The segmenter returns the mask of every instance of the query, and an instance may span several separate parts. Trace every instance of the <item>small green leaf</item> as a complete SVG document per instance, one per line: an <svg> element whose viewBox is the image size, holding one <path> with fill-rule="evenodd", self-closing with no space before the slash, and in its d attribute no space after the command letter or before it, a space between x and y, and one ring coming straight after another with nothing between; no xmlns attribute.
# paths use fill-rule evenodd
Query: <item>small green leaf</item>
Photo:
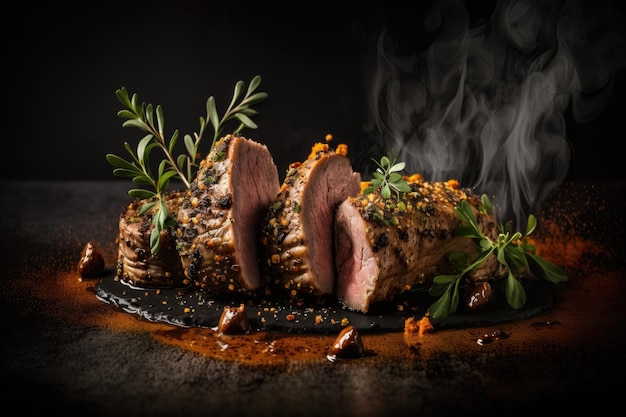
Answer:
<svg viewBox="0 0 626 417"><path fill-rule="evenodd" d="M136 175L141 174L141 171L125 169L121 168L117 168L113 170L113 174L116 176L121 177L135 177Z"/></svg>
<svg viewBox="0 0 626 417"><path fill-rule="evenodd" d="M186 155L182 154L177 157L177 166L180 171L184 170L185 164L188 160L188 158Z"/></svg>
<svg viewBox="0 0 626 417"><path fill-rule="evenodd" d="M481 239L484 237L483 234L476 230L474 227L470 226L463 226L463 225L455 228L453 233L456 236L464 237L474 239Z"/></svg>
<svg viewBox="0 0 626 417"><path fill-rule="evenodd" d="M505 282L505 294L508 305L514 309L521 309L524 305L526 301L526 294L524 289L520 281L509 271L507 278Z"/></svg>
<svg viewBox="0 0 626 417"><path fill-rule="evenodd" d="M521 274L528 270L529 268L524 251L521 247L512 245L506 245L502 251L504 254L506 260L506 264L509 269L513 271L514 274Z"/></svg>
<svg viewBox="0 0 626 417"><path fill-rule="evenodd" d="M241 94L244 86L245 84L244 82L240 80L235 85L233 93L231 102L229 106L229 109L233 107L236 101Z"/></svg>
<svg viewBox="0 0 626 417"><path fill-rule="evenodd" d="M142 189L131 189L127 193L132 197L142 199L148 199L155 196L156 194L157 193L148 190Z"/></svg>
<svg viewBox="0 0 626 417"><path fill-rule="evenodd" d="M172 136L169 141L168 148L168 152L171 154L173 154L175 146L177 142L179 135L179 131L177 130L175 130Z"/></svg>
<svg viewBox="0 0 626 417"><path fill-rule="evenodd" d="M250 117L254 116L258 114L258 111L248 107L246 107L239 110L239 113L244 114Z"/></svg>
<svg viewBox="0 0 626 417"><path fill-rule="evenodd" d="M129 119L135 119L136 117L136 115L132 112L128 110L119 110L117 114L119 117Z"/></svg>
<svg viewBox="0 0 626 417"><path fill-rule="evenodd" d="M133 164L120 157L113 154L107 154L106 157L107 161L113 166L119 168L123 168L129 170L134 170L137 168Z"/></svg>
<svg viewBox="0 0 626 417"><path fill-rule="evenodd" d="M388 182L392 183L396 183L400 181L402 179L402 175L396 172L390 172L388 176Z"/></svg>
<svg viewBox="0 0 626 417"><path fill-rule="evenodd" d="M250 82L247 93L247 95L249 95L255 91L259 86L261 82L261 76L257 75L255 76L254 76Z"/></svg>
<svg viewBox="0 0 626 417"><path fill-rule="evenodd" d="M214 130L217 132L219 129L219 118L216 107L215 100L213 96L210 96L207 101L206 103L207 117L213 126Z"/></svg>
<svg viewBox="0 0 626 417"><path fill-rule="evenodd" d="M164 129L165 123L164 119L163 110L162 108L159 104L156 108L157 122L158 131L161 137L164 137Z"/></svg>
<svg viewBox="0 0 626 417"><path fill-rule="evenodd" d="M153 227L150 237L150 242L151 252L152 254L156 254L159 252L160 248L160 231L156 226L154 229Z"/></svg>
<svg viewBox="0 0 626 417"><path fill-rule="evenodd" d="M145 135L139 142L137 148L137 158L141 161L143 166L148 166L147 161L148 161L149 151L153 148L150 146L153 136L151 135Z"/></svg>
<svg viewBox="0 0 626 417"><path fill-rule="evenodd" d="M246 105L249 105L254 104L266 99L268 97L267 93L256 93L246 98L245 101Z"/></svg>
<svg viewBox="0 0 626 417"><path fill-rule="evenodd" d="M160 176L158 186L159 190L162 190L163 194L166 191L169 180L177 175L177 172L172 169L167 171L162 175Z"/></svg>
<svg viewBox="0 0 626 417"><path fill-rule="evenodd" d="M445 292L441 297L428 308L428 315L436 320L442 320L446 318L450 315L452 311L451 304L451 300L449 292Z"/></svg>
<svg viewBox="0 0 626 417"><path fill-rule="evenodd" d="M147 128L146 124L142 121L137 119L129 119L122 124L123 127L134 127L139 129L143 131L149 131Z"/></svg>
<svg viewBox="0 0 626 417"><path fill-rule="evenodd" d="M195 144L193 138L189 135L185 135L183 139L186 150L189 156L193 159L195 158L196 154Z"/></svg>
<svg viewBox="0 0 626 417"><path fill-rule="evenodd" d="M398 172L404 170L405 166L405 162L397 162L399 163L395 163L389 168L388 172L392 173L394 172Z"/></svg>
<svg viewBox="0 0 626 417"><path fill-rule="evenodd" d="M480 238L479 241L479 246L483 251L491 249L493 245L493 242L488 238Z"/></svg>
<svg viewBox="0 0 626 417"><path fill-rule="evenodd" d="M145 203L139 208L138 213L141 215L143 215L154 208L156 206L157 202L158 201L151 201L153 202Z"/></svg>
<svg viewBox="0 0 626 417"><path fill-rule="evenodd" d="M534 215L530 214L528 218L525 236L527 236L531 234L535 229L537 225L537 223L536 219Z"/></svg>
<svg viewBox="0 0 626 417"><path fill-rule="evenodd" d="M561 268L535 254L526 253L529 267L533 274L544 280L555 284L565 282L568 280L567 273Z"/></svg>
<svg viewBox="0 0 626 417"><path fill-rule="evenodd" d="M249 117L244 114L240 113L236 113L235 116L238 119L247 127L253 129L257 129L257 124L252 121Z"/></svg>
<svg viewBox="0 0 626 417"><path fill-rule="evenodd" d="M482 203L480 208L487 214L491 215L492 213L492 206L491 202L489 198L485 193L481 197L481 203Z"/></svg>
<svg viewBox="0 0 626 417"><path fill-rule="evenodd" d="M467 200L463 200L456 206L455 210L457 214L462 220L482 234L477 227L477 223L475 215L470 205Z"/></svg>
<svg viewBox="0 0 626 417"><path fill-rule="evenodd" d="M457 279L458 279L458 275L439 275L434 277L433 282L434 284L438 286L442 286L447 285L453 282Z"/></svg>
<svg viewBox="0 0 626 417"><path fill-rule="evenodd" d="M412 191L410 186L403 180L400 182L398 182L394 184L394 188L399 192L403 193Z"/></svg>
<svg viewBox="0 0 626 417"><path fill-rule="evenodd" d="M381 192L383 199L389 199L391 196L391 192L389 187L386 183L385 185L383 185Z"/></svg>
<svg viewBox="0 0 626 417"><path fill-rule="evenodd" d="M154 183L152 179L144 175L138 175L132 179L135 184L144 185L154 185Z"/></svg>

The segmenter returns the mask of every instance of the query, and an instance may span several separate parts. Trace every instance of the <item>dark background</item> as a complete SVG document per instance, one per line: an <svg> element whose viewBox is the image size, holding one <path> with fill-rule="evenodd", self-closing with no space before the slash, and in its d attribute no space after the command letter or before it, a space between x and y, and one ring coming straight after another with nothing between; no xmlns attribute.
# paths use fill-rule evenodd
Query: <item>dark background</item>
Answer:
<svg viewBox="0 0 626 417"><path fill-rule="evenodd" d="M205 113L205 102L210 95L215 96L220 113L230 101L235 82L262 75L261 91L268 92L270 98L257 106L259 130L245 130L246 136L268 145L282 174L288 163L306 158L310 145L332 132L336 143L348 143L355 168L364 172L371 168L372 149L363 128L367 118L365 68L371 56L371 43L385 27L397 40L400 53L418 52L428 46L433 35L422 26L429 2L282 2L241 0L234 2L183 1L173 2L104 2L67 5L56 1L40 5L22 1L3 13L3 158L6 164L0 178L62 180L85 179L114 179L105 155L110 152L126 157L122 142L135 143L142 135L135 129L122 128L117 112L121 107L114 92L123 85L143 101L163 105L168 133L178 128L183 134L198 131L198 118ZM567 135L574 152L568 180L606 180L625 179L621 146L624 139L622 98L625 91L623 66L616 65L611 94L601 113L590 123L576 124L566 115ZM495 6L495 1L466 2L473 22L488 17ZM615 16L623 17L621 2L593 2L599 7L610 7Z"/></svg>

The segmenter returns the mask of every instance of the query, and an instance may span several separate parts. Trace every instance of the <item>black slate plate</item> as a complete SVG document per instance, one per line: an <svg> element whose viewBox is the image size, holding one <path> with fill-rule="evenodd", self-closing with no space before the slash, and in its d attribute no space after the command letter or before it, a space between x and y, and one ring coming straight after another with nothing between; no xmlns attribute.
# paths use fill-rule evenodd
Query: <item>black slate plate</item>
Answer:
<svg viewBox="0 0 626 417"><path fill-rule="evenodd" d="M150 321L167 323L185 327L195 327L216 328L225 306L238 306L243 303L252 328L258 331L278 331L288 333L326 333L338 330L348 323L360 331L403 331L405 319L411 317L421 318L429 307L436 299L425 291L414 291L398 297L392 301L373 304L367 314L347 310L337 301L324 304L299 307L291 305L285 300L275 300L228 297L219 297L207 292L188 289L153 289L133 288L119 281L111 271L101 279L96 289L96 297L106 303L113 304L130 313L137 314ZM527 302L521 310L514 310L507 305L503 293L503 280L492 281L493 294L488 304L481 310L474 312L465 312L461 309L444 320L430 320L436 328L473 327L509 322L531 317L552 307L555 301L554 285L525 278L522 282L527 294Z"/></svg>

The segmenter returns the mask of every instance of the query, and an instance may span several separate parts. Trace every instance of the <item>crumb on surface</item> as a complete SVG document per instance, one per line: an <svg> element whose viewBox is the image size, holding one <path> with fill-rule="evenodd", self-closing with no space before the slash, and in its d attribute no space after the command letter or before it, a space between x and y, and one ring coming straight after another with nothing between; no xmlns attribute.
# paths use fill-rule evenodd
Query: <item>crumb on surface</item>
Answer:
<svg viewBox="0 0 626 417"><path fill-rule="evenodd" d="M434 332L434 328L431 323L428 317L425 316L418 320L413 317L409 318L405 320L405 324L404 331L405 335L410 335L417 334L420 338L426 333L430 333Z"/></svg>

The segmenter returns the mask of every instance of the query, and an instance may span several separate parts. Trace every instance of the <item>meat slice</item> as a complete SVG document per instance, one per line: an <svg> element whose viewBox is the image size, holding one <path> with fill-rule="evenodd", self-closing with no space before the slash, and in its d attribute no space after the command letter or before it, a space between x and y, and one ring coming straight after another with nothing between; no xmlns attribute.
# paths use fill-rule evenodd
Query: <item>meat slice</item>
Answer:
<svg viewBox="0 0 626 417"><path fill-rule="evenodd" d="M337 297L349 310L367 312L373 303L390 299L395 295L412 288L431 285L434 277L441 274L455 274L459 271L447 260L451 251L465 251L472 257L476 254L476 243L470 239L453 235L454 229L462 223L455 212L455 206L462 200L467 200L474 209L479 226L486 236L497 239L498 230L495 218L477 210L481 200L469 191L458 189L456 181L425 183L419 176L409 182L412 192L404 193L398 202L394 197L384 201L378 191L349 198L342 202L337 211L335 227L335 243L337 255ZM486 279L502 273L495 256L491 256L478 268L469 275L474 280Z"/></svg>
<svg viewBox="0 0 626 417"><path fill-rule="evenodd" d="M176 238L171 234L172 230L162 231L160 235L160 248L157 254L152 254L150 246L150 236L153 229L153 210L140 215L139 210L145 204L154 200L154 198L147 200L136 199L123 209L119 217L118 257L116 269L116 277L131 286L149 288L181 287L188 285L176 247ZM183 191L171 191L165 197L165 202L170 214L176 219L176 213L183 199Z"/></svg>
<svg viewBox="0 0 626 417"><path fill-rule="evenodd" d="M178 224L177 239L181 260L187 277L201 289L218 293L236 293L252 295L262 284L257 252L258 232L260 220L278 192L280 185L277 168L267 147L237 134L222 137L202 162L196 177L185 196L178 212Z"/></svg>
<svg viewBox="0 0 626 417"><path fill-rule="evenodd" d="M335 152L326 145L317 144L304 162L291 164L279 192L265 216L261 228L261 249L268 287L271 292L286 293L289 300L313 299L334 292L336 274L333 241L335 211L338 205L349 196L356 196L360 190L360 174L353 171L350 161L346 156Z"/></svg>

